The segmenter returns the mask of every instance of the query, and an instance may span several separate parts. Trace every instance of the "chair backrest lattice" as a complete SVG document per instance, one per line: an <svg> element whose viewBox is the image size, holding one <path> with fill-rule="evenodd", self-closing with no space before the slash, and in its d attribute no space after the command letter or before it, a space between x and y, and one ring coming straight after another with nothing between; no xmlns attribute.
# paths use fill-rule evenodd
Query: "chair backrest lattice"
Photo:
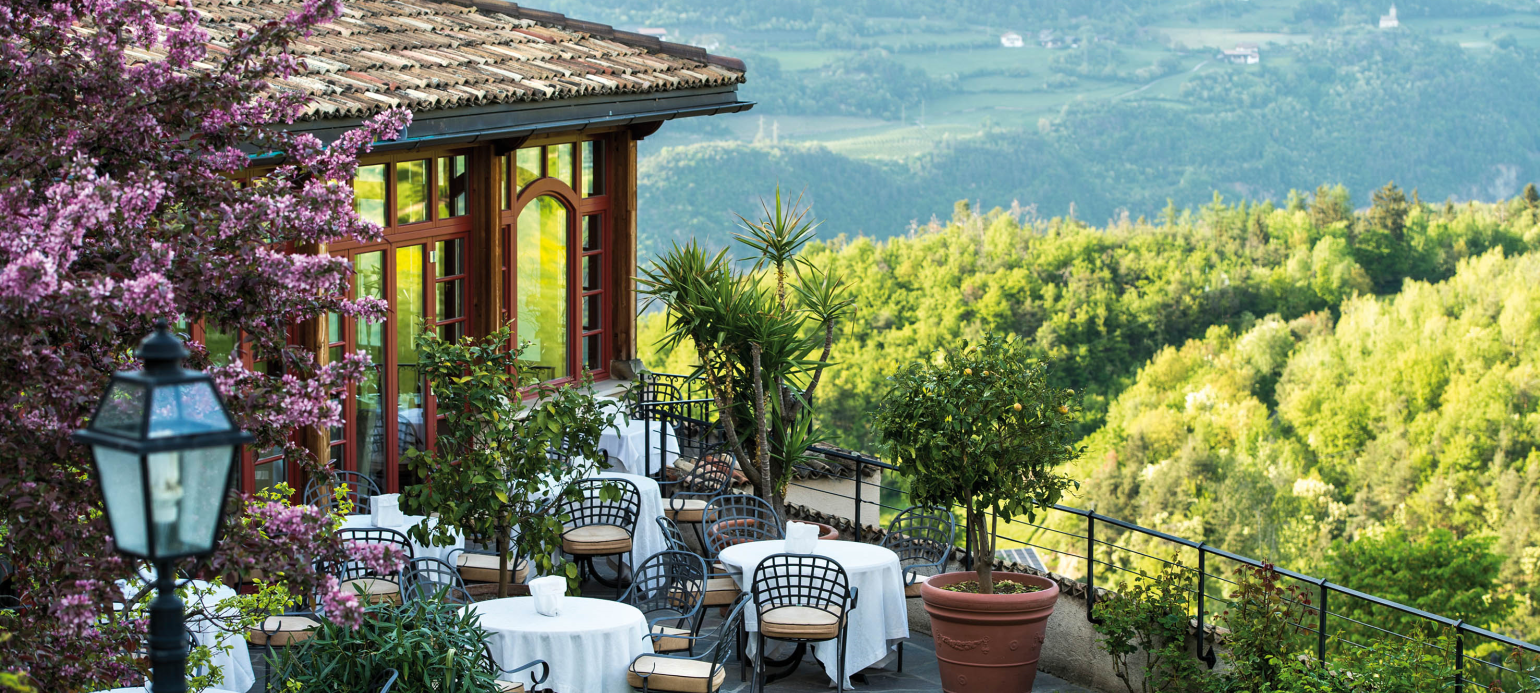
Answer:
<svg viewBox="0 0 1540 693"><path fill-rule="evenodd" d="M708 551L713 559L729 546L755 541L784 539L784 525L780 517L766 501L755 496L744 494L727 494L711 499L703 513L702 520Z"/></svg>
<svg viewBox="0 0 1540 693"><path fill-rule="evenodd" d="M329 480L324 477L313 477L307 482L303 495L304 504L317 506L327 510L335 505L334 489L340 486L345 486L348 499L354 503L354 514L369 514L371 510L371 498L381 494L378 484L371 478L358 472L344 471L334 472L334 478Z"/></svg>
<svg viewBox="0 0 1540 693"><path fill-rule="evenodd" d="M947 509L937 506L913 506L902 511L891 523L881 545L895 552L904 568L921 567L934 567L939 572L952 549L956 533L955 517Z"/></svg>
<svg viewBox="0 0 1540 693"><path fill-rule="evenodd" d="M569 530L593 525L611 525L619 527L634 536L636 522L640 512L640 493L635 484L629 480L613 478L589 478L575 481L569 486L577 491L577 498L564 498L559 513L569 517L565 525ZM614 500L604 499L605 486L619 487L619 498Z"/></svg>
<svg viewBox="0 0 1540 693"><path fill-rule="evenodd" d="M395 548L408 563L414 558L414 551L406 536L398 531L386 528L345 528L337 531L339 538L346 543L387 546ZM351 559L339 563L331 572L343 581L368 577L389 577L399 574L399 570L386 574L381 574L363 560Z"/></svg>
<svg viewBox="0 0 1540 693"><path fill-rule="evenodd" d="M673 520L665 516L659 516L654 519L661 530L669 550L689 552L690 550L681 531Z"/></svg>
<svg viewBox="0 0 1540 693"><path fill-rule="evenodd" d="M837 561L821 555L780 553L772 555L763 560L754 572L751 596L759 613L782 606L800 606L823 610L841 618L851 595L850 581L847 573Z"/></svg>
<svg viewBox="0 0 1540 693"><path fill-rule="evenodd" d="M673 490L672 497L683 498L692 497L710 499L726 493L732 478L734 463L732 455L721 452L713 452L703 455L697 459L694 466L680 481L668 484Z"/></svg>
<svg viewBox="0 0 1540 693"><path fill-rule="evenodd" d="M693 617L704 597L700 587L706 577L706 564L699 556L683 551L669 550L655 554L647 559L633 572L632 583L622 600L650 617L658 615L683 619Z"/></svg>
<svg viewBox="0 0 1540 693"><path fill-rule="evenodd" d="M433 599L442 592L444 601L460 604L469 604L474 602L456 567L438 558L428 557L413 558L401 572L401 590L404 599L408 601Z"/></svg>

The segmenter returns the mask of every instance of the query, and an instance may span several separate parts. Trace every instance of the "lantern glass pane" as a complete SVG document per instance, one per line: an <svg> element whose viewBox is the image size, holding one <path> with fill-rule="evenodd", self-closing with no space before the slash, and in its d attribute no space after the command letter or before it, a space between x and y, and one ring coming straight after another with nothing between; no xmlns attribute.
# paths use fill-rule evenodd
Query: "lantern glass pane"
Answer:
<svg viewBox="0 0 1540 693"><path fill-rule="evenodd" d="M143 434L144 412L147 404L146 391L141 384L119 381L112 384L103 400L91 424L91 428L116 435L131 438L140 438Z"/></svg>
<svg viewBox="0 0 1540 693"><path fill-rule="evenodd" d="M93 446L98 475L113 536L119 550L136 555L148 556L147 510L144 506L144 492L138 456L130 453L101 446Z"/></svg>
<svg viewBox="0 0 1540 693"><path fill-rule="evenodd" d="M202 380L156 388L153 397L149 437L154 438L226 431L232 427L218 399L211 381Z"/></svg>
<svg viewBox="0 0 1540 693"><path fill-rule="evenodd" d="M211 550L224 499L224 493L233 458L233 446L214 446L149 455L148 460L151 490L151 501L156 538L155 553L160 556L178 556L206 553Z"/></svg>

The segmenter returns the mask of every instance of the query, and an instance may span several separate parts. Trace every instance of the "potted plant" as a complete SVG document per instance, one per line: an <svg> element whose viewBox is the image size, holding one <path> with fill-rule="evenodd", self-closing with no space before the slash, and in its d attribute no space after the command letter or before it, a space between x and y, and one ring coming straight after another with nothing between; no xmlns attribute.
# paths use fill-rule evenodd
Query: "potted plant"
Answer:
<svg viewBox="0 0 1540 693"><path fill-rule="evenodd" d="M912 501L966 510L965 528L975 550L975 570L932 576L921 589L925 608L930 615L944 691L1031 691L1047 620L1059 591L1054 581L1034 575L993 571L995 536L990 529L995 518L1035 520L1039 509L1055 504L1075 482L1053 470L1079 454L1073 420L1079 408L1073 391L1050 386L1045 364L1031 357L1023 343L992 335L980 343L941 353L930 361L914 363L896 374L879 410L878 423L890 460L909 481Z"/></svg>

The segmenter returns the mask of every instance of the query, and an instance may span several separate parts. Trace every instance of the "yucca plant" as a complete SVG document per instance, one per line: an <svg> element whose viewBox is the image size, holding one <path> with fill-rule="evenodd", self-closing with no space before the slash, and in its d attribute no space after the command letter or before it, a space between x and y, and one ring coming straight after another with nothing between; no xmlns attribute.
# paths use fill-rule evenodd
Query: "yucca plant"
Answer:
<svg viewBox="0 0 1540 693"><path fill-rule="evenodd" d="M826 440L813 423L812 402L823 372L829 365L838 322L848 314L853 304L841 279L797 256L819 226L799 199L788 206L777 189L773 204L762 202L763 215L758 221L739 216L743 229L736 239L754 252L751 269L736 271L726 249L711 254L694 242L674 246L643 271L639 284L648 304L661 303L669 312L661 345L669 350L690 343L699 360L692 378L703 378L711 392L726 440L760 495L781 511L785 488L793 469L811 447Z"/></svg>

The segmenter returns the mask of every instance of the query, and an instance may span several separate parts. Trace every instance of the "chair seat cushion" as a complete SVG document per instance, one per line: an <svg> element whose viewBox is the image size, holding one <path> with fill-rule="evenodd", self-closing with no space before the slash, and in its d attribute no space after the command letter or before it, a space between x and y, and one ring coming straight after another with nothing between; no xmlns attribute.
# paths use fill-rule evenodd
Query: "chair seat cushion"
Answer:
<svg viewBox="0 0 1540 693"><path fill-rule="evenodd" d="M370 577L372 578L359 578L342 582L339 588L345 593L352 593L361 592L366 595L369 603L381 603L387 601L400 604L400 592L398 583L391 579Z"/></svg>
<svg viewBox="0 0 1540 693"><path fill-rule="evenodd" d="M678 659L648 655L643 655L634 660L628 670L628 683L633 687L639 689L643 687L643 674L647 675L646 684L649 690L677 693L715 693L725 681L725 667L712 674L713 663L708 661Z"/></svg>
<svg viewBox="0 0 1540 693"><path fill-rule="evenodd" d="M656 636L660 635L665 637L654 638L653 643L654 652L671 652L684 651L690 648L691 641L683 637L674 636L693 636L691 630L655 625L651 627L651 633Z"/></svg>
<svg viewBox="0 0 1540 693"><path fill-rule="evenodd" d="M498 579L498 570L499 556L494 554L472 553L462 553L457 556L456 562L461 578L468 581L497 583ZM511 584L521 584L526 581L528 574L528 562L521 559L515 564L510 564L508 576Z"/></svg>
<svg viewBox="0 0 1540 693"><path fill-rule="evenodd" d="M823 609L803 606L782 606L761 611L759 619L760 629L764 636L772 638L821 640L837 638L839 634L840 619L837 614Z"/></svg>
<svg viewBox="0 0 1540 693"><path fill-rule="evenodd" d="M729 577L708 578L705 595L702 602L703 606L725 606L733 604L741 593L740 589L736 581Z"/></svg>
<svg viewBox="0 0 1540 693"><path fill-rule="evenodd" d="M916 598L921 596L921 589L931 576L919 575L914 575L912 583L905 584L905 598Z"/></svg>
<svg viewBox="0 0 1540 693"><path fill-rule="evenodd" d="M280 647L305 641L311 637L313 630L320 626L320 622L312 618L298 615L282 615L265 618L260 630L254 629L248 631L248 641L254 645L268 645Z"/></svg>
<svg viewBox="0 0 1540 693"><path fill-rule="evenodd" d="M698 523L702 521L702 516L707 504L705 500L686 498L672 498L666 500L665 515L676 522L691 523Z"/></svg>
<svg viewBox="0 0 1540 693"><path fill-rule="evenodd" d="M570 529L563 533L563 549L566 553L574 555L610 555L624 553L631 551L632 540L630 534L623 528L615 525L599 524Z"/></svg>
<svg viewBox="0 0 1540 693"><path fill-rule="evenodd" d="M496 684L498 693L524 693L525 688L522 683L497 679Z"/></svg>

